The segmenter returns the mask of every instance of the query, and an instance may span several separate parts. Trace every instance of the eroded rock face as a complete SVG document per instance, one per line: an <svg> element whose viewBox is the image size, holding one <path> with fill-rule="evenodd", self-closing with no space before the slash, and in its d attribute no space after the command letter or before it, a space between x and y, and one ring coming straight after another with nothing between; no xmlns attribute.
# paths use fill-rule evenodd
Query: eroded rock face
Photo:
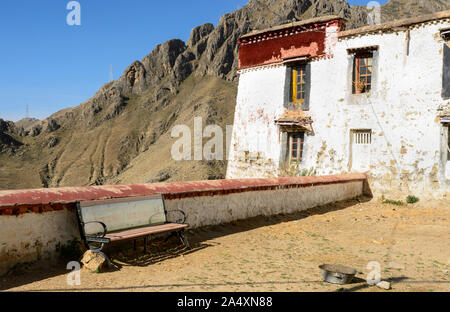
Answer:
<svg viewBox="0 0 450 312"><path fill-rule="evenodd" d="M13 122L7 121L0 119L0 153L8 151L11 155L16 153L16 148L24 145L14 137L20 135L22 129L18 129Z"/></svg>
<svg viewBox="0 0 450 312"><path fill-rule="evenodd" d="M57 131L60 127L60 126L56 120L51 118L50 118L48 119L47 120L44 129L45 132L47 133L51 133Z"/></svg>
<svg viewBox="0 0 450 312"><path fill-rule="evenodd" d="M147 81L149 85L155 85L159 83L161 79L168 77L172 74L175 63L177 59L186 49L185 43L181 40L177 39L173 39L166 42L158 46L152 51L150 55L146 56L142 61L143 64L148 73L148 77Z"/></svg>
<svg viewBox="0 0 450 312"><path fill-rule="evenodd" d="M134 63L127 68L122 76L118 81L118 85L121 90L123 94L130 94L134 93L139 94L143 92L147 87L146 76L147 72L143 64L139 61L135 61Z"/></svg>
<svg viewBox="0 0 450 312"><path fill-rule="evenodd" d="M208 23L194 28L191 32L191 33L190 37L187 43L187 47L192 48L199 42L204 38L210 34L214 29L214 25L210 23Z"/></svg>
<svg viewBox="0 0 450 312"><path fill-rule="evenodd" d="M0 119L0 132L5 132L14 133L18 130L17 129L14 123L9 121L6 121L2 119Z"/></svg>
<svg viewBox="0 0 450 312"><path fill-rule="evenodd" d="M351 16L351 9L346 0L336 0L332 1L324 0L319 0L312 3L312 16L328 15L335 14L343 17L347 17Z"/></svg>

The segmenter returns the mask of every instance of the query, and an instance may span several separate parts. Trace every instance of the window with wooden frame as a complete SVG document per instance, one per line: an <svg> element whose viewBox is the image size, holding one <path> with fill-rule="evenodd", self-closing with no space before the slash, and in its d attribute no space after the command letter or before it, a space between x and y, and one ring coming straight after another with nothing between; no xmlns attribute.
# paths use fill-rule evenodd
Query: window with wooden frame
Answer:
<svg viewBox="0 0 450 312"><path fill-rule="evenodd" d="M304 132L300 132L296 133L290 133L288 134L289 154L288 153L290 163L301 163L303 155L304 139Z"/></svg>
<svg viewBox="0 0 450 312"><path fill-rule="evenodd" d="M367 93L371 91L372 87L373 61L373 52L366 52L362 53L355 53L353 72L353 94L358 94Z"/></svg>
<svg viewBox="0 0 450 312"><path fill-rule="evenodd" d="M306 97L307 71L307 64L299 64L292 67L291 84L291 101L295 103L304 103Z"/></svg>

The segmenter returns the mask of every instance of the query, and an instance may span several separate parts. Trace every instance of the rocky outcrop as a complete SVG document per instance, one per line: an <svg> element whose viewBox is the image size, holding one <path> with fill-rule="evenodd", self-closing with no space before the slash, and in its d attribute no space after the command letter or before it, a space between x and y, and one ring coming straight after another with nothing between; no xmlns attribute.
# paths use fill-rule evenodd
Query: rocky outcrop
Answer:
<svg viewBox="0 0 450 312"><path fill-rule="evenodd" d="M198 43L207 36L214 30L214 25L210 23L208 23L194 28L191 32L191 34L189 40L187 41L187 45L189 48L193 48Z"/></svg>
<svg viewBox="0 0 450 312"><path fill-rule="evenodd" d="M24 118L16 122L15 123L16 127L20 129L21 128L25 129L24 130L32 126L40 121L41 120L39 120L35 118Z"/></svg>
<svg viewBox="0 0 450 312"><path fill-rule="evenodd" d="M9 152L9 154L14 154L17 148L24 144L19 141L14 137L20 135L20 131L13 122L7 121L0 119L0 153Z"/></svg>

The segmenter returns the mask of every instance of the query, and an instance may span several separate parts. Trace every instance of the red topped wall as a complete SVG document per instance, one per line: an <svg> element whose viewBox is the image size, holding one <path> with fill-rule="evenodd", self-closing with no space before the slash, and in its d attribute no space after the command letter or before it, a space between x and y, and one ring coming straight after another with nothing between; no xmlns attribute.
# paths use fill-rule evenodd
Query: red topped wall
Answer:
<svg viewBox="0 0 450 312"><path fill-rule="evenodd" d="M361 181L366 179L365 174L349 174L345 175L304 177L295 177L263 179L220 180L210 181L177 182L134 185L69 187L46 189L14 190L0 191L0 214L21 214L29 212L43 212L67 208L78 201L107 199L144 196L159 194L163 194L166 199L189 197L223 195L235 193L287 188L308 187L319 185L346 183L354 181Z"/></svg>
<svg viewBox="0 0 450 312"><path fill-rule="evenodd" d="M329 48L326 44L333 44L333 40L327 40L327 36L335 36L337 41L339 31L345 28L345 21L338 17L320 21L315 20L310 23L306 20L300 25L289 24L269 30L243 36L238 40L239 48L239 69L243 69L256 66L266 65L280 63L287 59L296 58L305 56L311 58L321 57L326 55Z"/></svg>
<svg viewBox="0 0 450 312"><path fill-rule="evenodd" d="M282 62L284 59L303 56L307 56L316 57L325 53L325 45L326 35L324 30L320 31L311 31L280 37L273 39L269 39L254 43L241 44L239 51L239 69Z"/></svg>

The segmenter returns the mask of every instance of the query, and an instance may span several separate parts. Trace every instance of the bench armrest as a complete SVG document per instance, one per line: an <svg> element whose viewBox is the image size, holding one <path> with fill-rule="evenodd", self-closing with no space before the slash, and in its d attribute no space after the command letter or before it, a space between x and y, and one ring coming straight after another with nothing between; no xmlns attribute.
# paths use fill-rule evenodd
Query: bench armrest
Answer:
<svg viewBox="0 0 450 312"><path fill-rule="evenodd" d="M94 236L95 235L86 235L86 237L97 237L104 238L107 233L107 227L105 223L98 221L90 221L92 222L87 222L82 224L83 226L83 228L88 224L96 223L101 225L103 228L103 233L98 233Z"/></svg>
<svg viewBox="0 0 450 312"><path fill-rule="evenodd" d="M172 222L179 224L185 224L186 220L187 217L185 212L181 210L170 210L172 211L167 211L167 216L168 221L170 220L169 216L169 212L170 213L174 212L179 214L179 219L176 219L178 220Z"/></svg>

